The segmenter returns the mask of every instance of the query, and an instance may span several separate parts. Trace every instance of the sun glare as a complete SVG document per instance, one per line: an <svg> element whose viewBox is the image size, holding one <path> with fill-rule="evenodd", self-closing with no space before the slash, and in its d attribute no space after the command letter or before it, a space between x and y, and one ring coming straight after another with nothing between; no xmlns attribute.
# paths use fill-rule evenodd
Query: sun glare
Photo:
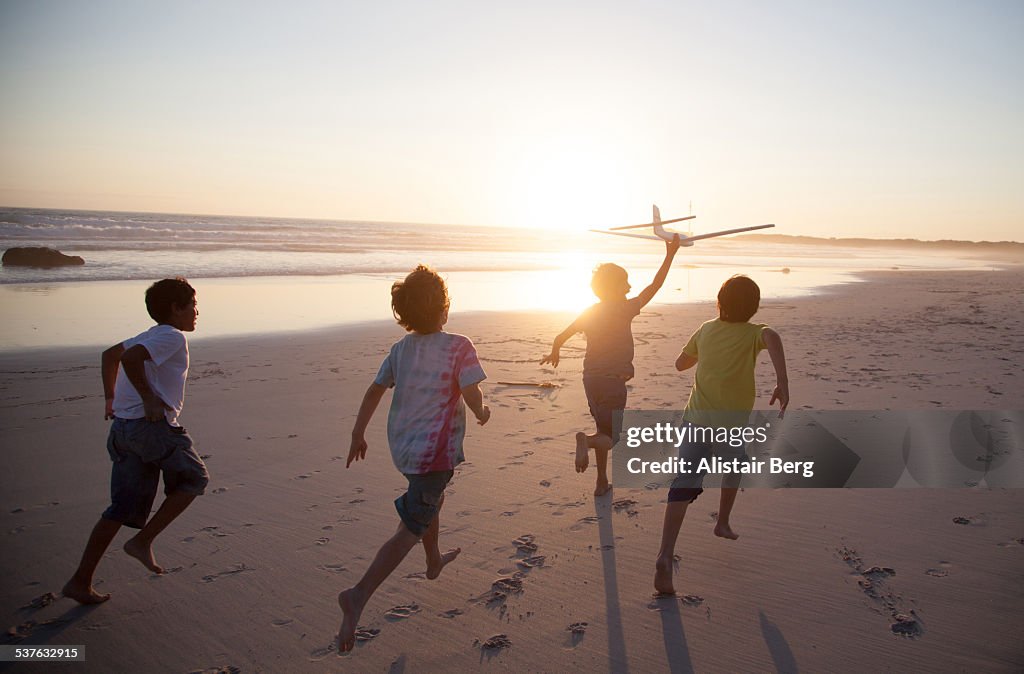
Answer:
<svg viewBox="0 0 1024 674"><path fill-rule="evenodd" d="M635 179L628 170L629 162L610 144L594 145L589 138L571 138L549 138L546 142L517 153L517 161L509 169L508 185L514 186L515 202L505 211L513 215L515 225L551 229L583 231L590 228L613 225L637 205L630 198Z"/></svg>

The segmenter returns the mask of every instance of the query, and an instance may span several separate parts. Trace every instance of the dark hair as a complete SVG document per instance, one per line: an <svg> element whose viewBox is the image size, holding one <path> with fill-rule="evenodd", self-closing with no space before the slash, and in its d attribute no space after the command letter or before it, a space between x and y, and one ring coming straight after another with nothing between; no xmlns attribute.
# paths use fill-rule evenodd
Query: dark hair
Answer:
<svg viewBox="0 0 1024 674"><path fill-rule="evenodd" d="M160 323L169 319L175 305L180 307L187 305L194 299L196 291L183 276L169 279L164 279L156 282L147 289L145 297L147 311L154 321Z"/></svg>
<svg viewBox="0 0 1024 674"><path fill-rule="evenodd" d="M611 263L602 263L595 268L592 276L591 287L594 293L601 299L612 299L618 296L621 286L628 283L628 272L618 265Z"/></svg>
<svg viewBox="0 0 1024 674"><path fill-rule="evenodd" d="M739 323L748 321L758 310L760 298L760 289L754 281L745 275L734 275L723 283L717 296L720 320Z"/></svg>
<svg viewBox="0 0 1024 674"><path fill-rule="evenodd" d="M449 307L450 303L445 282L435 271L424 265L418 265L405 279L394 283L391 290L391 306L397 322L407 330L426 334L437 331L438 322Z"/></svg>

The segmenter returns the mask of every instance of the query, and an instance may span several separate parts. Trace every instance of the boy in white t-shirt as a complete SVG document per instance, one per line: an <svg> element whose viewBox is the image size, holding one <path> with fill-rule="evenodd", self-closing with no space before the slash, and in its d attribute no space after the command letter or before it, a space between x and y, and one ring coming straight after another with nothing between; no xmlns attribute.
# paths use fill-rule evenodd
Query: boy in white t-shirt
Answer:
<svg viewBox="0 0 1024 674"><path fill-rule="evenodd" d="M369 598L421 539L426 553L426 577L434 580L461 551L458 547L442 554L438 546L439 513L444 501L444 489L452 477L454 468L465 460L462 446L466 424L465 405L469 406L481 426L487 422L491 414L483 399L478 383L486 378L472 343L467 337L442 331L448 317L449 301L444 281L435 271L420 265L402 281L392 285L392 308L398 322L411 333L393 345L358 410L346 466L366 457L365 429L387 389L395 388L386 427L393 463L407 478L410 488L394 502L401 521L396 532L380 549L359 583L337 595L344 616L339 633L339 651L351 651L359 618Z"/></svg>
<svg viewBox="0 0 1024 674"><path fill-rule="evenodd" d="M93 529L76 572L63 588L64 595L86 605L105 602L110 595L97 592L92 585L94 571L122 524L141 530L123 545L123 550L155 574L163 573L152 552L152 542L197 496L203 494L210 477L186 430L178 424L189 363L188 345L184 332L194 332L198 315L195 291L184 278L157 281L146 292L147 311L158 325L103 352L101 372L105 395L105 419L113 419L106 447L113 462L111 477L111 503ZM162 472L166 497L158 512L149 518Z"/></svg>

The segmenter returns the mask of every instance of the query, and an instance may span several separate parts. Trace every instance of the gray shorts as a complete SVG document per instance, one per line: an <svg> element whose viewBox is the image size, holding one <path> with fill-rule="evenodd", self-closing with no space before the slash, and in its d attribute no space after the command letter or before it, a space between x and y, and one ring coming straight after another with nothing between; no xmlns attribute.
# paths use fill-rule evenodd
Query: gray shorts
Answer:
<svg viewBox="0 0 1024 674"><path fill-rule="evenodd" d="M403 524L416 536L422 536L427 530L430 524L439 512L445 488L453 476L455 471L437 471L421 474L404 474L408 481L409 485L407 492L395 500L395 506Z"/></svg>
<svg viewBox="0 0 1024 674"><path fill-rule="evenodd" d="M701 459L708 459L714 456L726 461L738 460L742 462L750 462L750 457L746 454L745 445L735 447L725 442L684 441L678 449L678 458L689 461L691 466L698 467ZM703 491L703 483L706 472L695 472L678 475L671 484L667 501L672 502L680 501L687 502L693 502Z"/></svg>
<svg viewBox="0 0 1024 674"><path fill-rule="evenodd" d="M195 450L192 440L184 428L173 427L164 420L153 422L143 419L127 419L114 418L108 437L107 450L113 463L111 475L111 504L101 516L134 528L142 528L146 523L156 495L162 473L165 493L169 494L177 491L199 495L203 494L209 481L209 476L205 465Z"/></svg>
<svg viewBox="0 0 1024 674"><path fill-rule="evenodd" d="M585 375L583 379L584 388L591 414L594 419L598 432L611 438L613 443L617 443L619 438L614 429L614 418L616 412L622 412L625 408L627 401L626 380L619 376Z"/></svg>

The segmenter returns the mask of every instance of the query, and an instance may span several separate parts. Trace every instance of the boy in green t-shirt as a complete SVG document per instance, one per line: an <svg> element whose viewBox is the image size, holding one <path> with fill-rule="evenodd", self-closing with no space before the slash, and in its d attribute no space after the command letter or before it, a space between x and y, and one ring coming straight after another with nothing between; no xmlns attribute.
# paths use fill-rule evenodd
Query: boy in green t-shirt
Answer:
<svg viewBox="0 0 1024 674"><path fill-rule="evenodd" d="M685 414L688 421L699 425L718 426L723 424L746 425L755 400L754 370L757 356L762 349L767 349L776 372L777 382L769 403L779 402L781 419L789 403L788 379L782 341L775 331L762 324L748 322L759 308L760 290L756 283L746 276L736 275L724 282L718 294L719 318L704 323L693 333L675 363L677 370L684 371L696 365L697 369ZM661 594L675 594L672 580L675 543L688 506L704 490L699 486L703 476L698 475L695 486L673 486L669 493L664 520L661 546L656 564L655 589ZM717 524L714 531L716 536L734 540L739 537L730 527L729 518L738 492L739 474L731 473L723 478ZM713 452L746 455L743 451L724 445L694 443L688 450L700 453Z"/></svg>

